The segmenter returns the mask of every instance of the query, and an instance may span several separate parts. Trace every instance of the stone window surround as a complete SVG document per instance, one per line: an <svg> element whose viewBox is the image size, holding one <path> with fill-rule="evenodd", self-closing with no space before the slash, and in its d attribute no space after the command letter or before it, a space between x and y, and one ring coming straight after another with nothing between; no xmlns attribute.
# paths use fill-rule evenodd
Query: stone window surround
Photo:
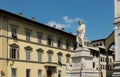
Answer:
<svg viewBox="0 0 120 77"><path fill-rule="evenodd" d="M26 40L29 41L30 41L30 39L32 31L31 29L25 28ZM27 33L31 33L30 34L28 37Z"/></svg>
<svg viewBox="0 0 120 77"><path fill-rule="evenodd" d="M71 55L70 54L66 54L66 63L70 63L70 57Z"/></svg>
<svg viewBox="0 0 120 77"><path fill-rule="evenodd" d="M57 38L57 46L58 48L63 48L63 45L62 44L63 44L63 42L62 39L60 37ZM60 43L59 43L60 42ZM59 45L60 44L60 45Z"/></svg>
<svg viewBox="0 0 120 77"><path fill-rule="evenodd" d="M31 57L30 58L30 54L33 49L33 48L29 46L25 46L27 47L24 47L26 54L26 60L30 61Z"/></svg>
<svg viewBox="0 0 120 77"><path fill-rule="evenodd" d="M61 63L62 62L62 58L61 60L63 53L59 52L57 53L58 57L58 61Z"/></svg>
<svg viewBox="0 0 120 77"><path fill-rule="evenodd" d="M41 44L42 44L42 39L43 33L37 31L38 43ZM41 36L41 38L38 37Z"/></svg>
<svg viewBox="0 0 120 77"><path fill-rule="evenodd" d="M46 38L47 42L46 40L47 44L47 45L52 46L54 46L54 39L52 35L48 35L47 33L47 40Z"/></svg>
<svg viewBox="0 0 120 77"><path fill-rule="evenodd" d="M31 69L26 69L26 77L30 77L30 73Z"/></svg>
<svg viewBox="0 0 120 77"><path fill-rule="evenodd" d="M13 44L8 45L11 47L18 48L20 47L15 43ZM25 50L31 50L32 52L33 48L29 46L24 47ZM45 51L41 48L36 49L37 52L43 52ZM48 50L47 53L53 54L54 52L52 50ZM56 53L59 55L63 55L63 53L61 52ZM70 54L66 54L66 56L70 57L71 55Z"/></svg>
<svg viewBox="0 0 120 77"><path fill-rule="evenodd" d="M38 61L41 62L42 60L42 54L44 50L41 48L37 49L36 50L38 54Z"/></svg>
<svg viewBox="0 0 120 77"><path fill-rule="evenodd" d="M17 77L17 68L11 68L12 72L12 77Z"/></svg>
<svg viewBox="0 0 120 77"><path fill-rule="evenodd" d="M70 50L70 41L66 41L65 46L66 44L66 49L69 50Z"/></svg>
<svg viewBox="0 0 120 77"><path fill-rule="evenodd" d="M47 51L48 55L48 62L52 62L52 58L53 52L52 50L49 50Z"/></svg>
<svg viewBox="0 0 120 77"><path fill-rule="evenodd" d="M19 46L15 43L9 45L10 47L10 58L12 58L12 53L11 49L16 49L15 56L14 60L15 59L19 59Z"/></svg>
<svg viewBox="0 0 120 77"><path fill-rule="evenodd" d="M12 34L12 28L15 28L16 29L16 33L17 33L19 26L18 25L10 24L11 32Z"/></svg>

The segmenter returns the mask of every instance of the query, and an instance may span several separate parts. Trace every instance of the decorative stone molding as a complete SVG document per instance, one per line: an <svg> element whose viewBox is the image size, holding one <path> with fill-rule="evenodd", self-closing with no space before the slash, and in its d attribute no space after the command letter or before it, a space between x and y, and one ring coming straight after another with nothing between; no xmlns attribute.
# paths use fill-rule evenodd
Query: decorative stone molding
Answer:
<svg viewBox="0 0 120 77"><path fill-rule="evenodd" d="M66 54L67 58L68 57L72 56L70 54Z"/></svg>
<svg viewBox="0 0 120 77"><path fill-rule="evenodd" d="M56 53L59 55L63 55L64 54L60 52Z"/></svg>
<svg viewBox="0 0 120 77"><path fill-rule="evenodd" d="M52 50L48 50L47 53L53 54L53 51Z"/></svg>
<svg viewBox="0 0 120 77"><path fill-rule="evenodd" d="M15 43L8 45L13 48L19 48L19 46Z"/></svg>
<svg viewBox="0 0 120 77"><path fill-rule="evenodd" d="M41 52L45 51L41 48L38 49L36 49L36 51Z"/></svg>
<svg viewBox="0 0 120 77"><path fill-rule="evenodd" d="M32 50L33 48L29 46L24 47L25 50Z"/></svg>

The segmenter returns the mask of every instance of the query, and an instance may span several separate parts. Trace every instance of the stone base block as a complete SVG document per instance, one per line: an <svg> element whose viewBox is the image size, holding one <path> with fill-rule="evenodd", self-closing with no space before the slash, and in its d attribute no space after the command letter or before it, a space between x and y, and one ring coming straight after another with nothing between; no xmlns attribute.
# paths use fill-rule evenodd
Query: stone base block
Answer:
<svg viewBox="0 0 120 77"><path fill-rule="evenodd" d="M67 75L67 77L99 77L99 72L97 71L71 71L73 72L68 72Z"/></svg>
<svg viewBox="0 0 120 77"><path fill-rule="evenodd" d="M120 77L120 60L119 62L115 62L115 68L114 68L112 77Z"/></svg>

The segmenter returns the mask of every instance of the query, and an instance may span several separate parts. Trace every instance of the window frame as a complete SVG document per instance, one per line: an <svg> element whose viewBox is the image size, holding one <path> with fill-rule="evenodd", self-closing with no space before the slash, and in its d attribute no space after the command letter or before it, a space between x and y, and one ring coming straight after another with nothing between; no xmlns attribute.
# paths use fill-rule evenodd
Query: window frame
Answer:
<svg viewBox="0 0 120 77"><path fill-rule="evenodd" d="M11 44L9 45L10 47L9 58L14 59L19 59L19 46L18 45L14 43L15 44ZM13 51L14 50L16 51Z"/></svg>
<svg viewBox="0 0 120 77"><path fill-rule="evenodd" d="M33 49L33 48L29 46L25 46L27 47L24 47L25 51L26 60L29 61L31 60L31 53Z"/></svg>
<svg viewBox="0 0 120 77"><path fill-rule="evenodd" d="M11 24L10 25L11 31L11 35L13 39L17 39L18 27L17 25Z"/></svg>
<svg viewBox="0 0 120 77"><path fill-rule="evenodd" d="M31 50L25 50L26 54L26 60L29 61L31 60Z"/></svg>
<svg viewBox="0 0 120 77"><path fill-rule="evenodd" d="M11 77L17 77L17 69L15 68L11 68ZM14 73L15 76L13 76Z"/></svg>
<svg viewBox="0 0 120 77"><path fill-rule="evenodd" d="M47 40L47 45L49 46L53 46L54 40L52 36L48 35Z"/></svg>
<svg viewBox="0 0 120 77"><path fill-rule="evenodd" d="M38 69L38 77L42 77L42 70L40 69ZM39 76L39 74L40 74L40 75Z"/></svg>
<svg viewBox="0 0 120 77"><path fill-rule="evenodd" d="M26 41L30 42L31 40L31 38L32 30L25 28Z"/></svg>
<svg viewBox="0 0 120 77"><path fill-rule="evenodd" d="M58 61L62 62L62 55L58 55Z"/></svg>
<svg viewBox="0 0 120 77"><path fill-rule="evenodd" d="M43 52L39 51L37 51L38 57L38 62L42 62L42 56Z"/></svg>
<svg viewBox="0 0 120 77"><path fill-rule="evenodd" d="M42 33L37 32L37 34L38 44L42 44Z"/></svg>
<svg viewBox="0 0 120 77"><path fill-rule="evenodd" d="M66 42L66 49L69 50L70 50L70 43L68 42Z"/></svg>
<svg viewBox="0 0 120 77"><path fill-rule="evenodd" d="M48 53L48 62L52 62L52 56L53 54L52 53Z"/></svg>
<svg viewBox="0 0 120 77"><path fill-rule="evenodd" d="M47 52L48 58L48 62L52 62L53 51L52 50L48 50Z"/></svg>
<svg viewBox="0 0 120 77"><path fill-rule="evenodd" d="M61 38L58 38L57 41L57 46L58 48L62 48L62 45L63 43Z"/></svg>
<svg viewBox="0 0 120 77"><path fill-rule="evenodd" d="M26 77L30 77L30 75L31 69L26 69Z"/></svg>
<svg viewBox="0 0 120 77"><path fill-rule="evenodd" d="M59 71L58 69L58 77L62 77L62 75L60 74L62 74L60 69Z"/></svg>
<svg viewBox="0 0 120 77"><path fill-rule="evenodd" d="M71 55L70 54L66 54L66 63L70 63L70 57Z"/></svg>

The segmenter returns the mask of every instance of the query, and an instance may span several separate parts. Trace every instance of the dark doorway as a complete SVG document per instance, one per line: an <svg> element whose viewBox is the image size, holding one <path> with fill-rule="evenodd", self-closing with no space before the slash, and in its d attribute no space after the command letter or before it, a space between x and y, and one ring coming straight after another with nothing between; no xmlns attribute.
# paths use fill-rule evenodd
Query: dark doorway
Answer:
<svg viewBox="0 0 120 77"><path fill-rule="evenodd" d="M47 70L47 77L52 77L52 71L51 70Z"/></svg>

